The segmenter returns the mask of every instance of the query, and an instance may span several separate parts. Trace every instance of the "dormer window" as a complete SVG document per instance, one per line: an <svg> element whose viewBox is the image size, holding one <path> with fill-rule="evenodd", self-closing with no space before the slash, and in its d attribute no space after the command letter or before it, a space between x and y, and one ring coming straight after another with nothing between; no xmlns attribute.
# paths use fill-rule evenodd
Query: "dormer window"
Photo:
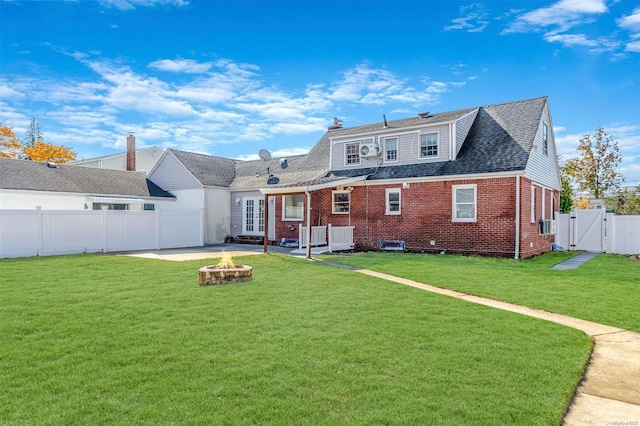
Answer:
<svg viewBox="0 0 640 426"><path fill-rule="evenodd" d="M438 133L420 134L420 158L427 158L438 157Z"/></svg>
<svg viewBox="0 0 640 426"><path fill-rule="evenodd" d="M394 162L398 160L398 137L388 138L384 139L384 158L385 162Z"/></svg>
<svg viewBox="0 0 640 426"><path fill-rule="evenodd" d="M350 143L345 145L345 165L360 165L360 158L359 151L360 143Z"/></svg>

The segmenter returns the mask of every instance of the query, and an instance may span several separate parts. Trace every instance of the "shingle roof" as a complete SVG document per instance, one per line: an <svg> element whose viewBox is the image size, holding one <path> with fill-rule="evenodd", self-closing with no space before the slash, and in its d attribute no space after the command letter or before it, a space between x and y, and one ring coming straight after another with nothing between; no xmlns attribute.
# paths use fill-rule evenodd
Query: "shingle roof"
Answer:
<svg viewBox="0 0 640 426"><path fill-rule="evenodd" d="M58 165L52 168L46 163L23 160L0 158L0 189L64 192L72 193L98 195L111 195L145 197L157 197L176 198L171 194L164 190L146 178L143 173L67 165Z"/></svg>
<svg viewBox="0 0 640 426"><path fill-rule="evenodd" d="M211 186L219 186L228 187L233 181L236 174L236 160L220 157L177 150L173 149L168 149L194 176L201 184Z"/></svg>
<svg viewBox="0 0 640 426"><path fill-rule="evenodd" d="M467 136L457 157L454 161L437 162L335 171L328 173L325 177L350 177L368 175L370 180L460 175L516 171L525 169L533 144L543 110L547 101L546 97L480 107L478 114Z"/></svg>

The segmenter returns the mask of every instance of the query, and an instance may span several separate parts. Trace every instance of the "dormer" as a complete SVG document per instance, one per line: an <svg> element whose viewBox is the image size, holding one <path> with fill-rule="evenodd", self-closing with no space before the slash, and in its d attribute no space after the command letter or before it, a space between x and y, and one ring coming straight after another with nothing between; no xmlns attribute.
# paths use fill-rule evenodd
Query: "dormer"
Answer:
<svg viewBox="0 0 640 426"><path fill-rule="evenodd" d="M347 128L334 129L329 135L331 150L331 170L344 170L416 164L455 160L474 121L479 109L469 109L440 114L420 113L415 117L387 122L386 117L383 123Z"/></svg>

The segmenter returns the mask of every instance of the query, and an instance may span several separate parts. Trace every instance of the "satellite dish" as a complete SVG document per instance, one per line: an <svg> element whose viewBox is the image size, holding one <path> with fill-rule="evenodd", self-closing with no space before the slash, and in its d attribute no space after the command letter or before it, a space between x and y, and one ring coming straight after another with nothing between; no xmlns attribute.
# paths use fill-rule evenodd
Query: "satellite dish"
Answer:
<svg viewBox="0 0 640 426"><path fill-rule="evenodd" d="M266 162L266 161L270 161L272 159L271 154L268 150L264 149L261 149L258 154L260 158L261 159Z"/></svg>

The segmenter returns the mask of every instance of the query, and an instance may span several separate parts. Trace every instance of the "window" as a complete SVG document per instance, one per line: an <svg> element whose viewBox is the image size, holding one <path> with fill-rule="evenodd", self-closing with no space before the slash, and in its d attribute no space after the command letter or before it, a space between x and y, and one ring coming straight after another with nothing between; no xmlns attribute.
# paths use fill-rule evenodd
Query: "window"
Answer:
<svg viewBox="0 0 640 426"><path fill-rule="evenodd" d="M536 223L535 206L536 191L534 186L532 184L531 189L531 206L530 219L531 223Z"/></svg>
<svg viewBox="0 0 640 426"><path fill-rule="evenodd" d="M350 191L332 191L332 213L337 214L346 214L350 212Z"/></svg>
<svg viewBox="0 0 640 426"><path fill-rule="evenodd" d="M477 218L477 185L453 185L452 187L453 195L452 193L453 203L453 222L476 222Z"/></svg>
<svg viewBox="0 0 640 426"><path fill-rule="evenodd" d="M546 157L548 154L548 128L547 124L543 124L543 153Z"/></svg>
<svg viewBox="0 0 640 426"><path fill-rule="evenodd" d="M384 140L385 157L385 161L398 161L398 138L388 138Z"/></svg>
<svg viewBox="0 0 640 426"><path fill-rule="evenodd" d="M98 203L93 203L93 210L128 210L128 204L120 204Z"/></svg>
<svg viewBox="0 0 640 426"><path fill-rule="evenodd" d="M386 194L386 215L399 215L401 212L401 190L398 188L388 188L385 190Z"/></svg>
<svg viewBox="0 0 640 426"><path fill-rule="evenodd" d="M154 211L155 209L155 205L151 203L144 203L143 208L143 210L148 211Z"/></svg>
<svg viewBox="0 0 640 426"><path fill-rule="evenodd" d="M355 165L360 164L360 160L359 151L360 143L350 143L345 145L345 165Z"/></svg>
<svg viewBox="0 0 640 426"><path fill-rule="evenodd" d="M438 157L438 133L431 133L427 134L420 135L420 158L433 157Z"/></svg>
<svg viewBox="0 0 640 426"><path fill-rule="evenodd" d="M283 220L302 220L303 218L304 195L299 194L297 195L287 195L283 196Z"/></svg>

